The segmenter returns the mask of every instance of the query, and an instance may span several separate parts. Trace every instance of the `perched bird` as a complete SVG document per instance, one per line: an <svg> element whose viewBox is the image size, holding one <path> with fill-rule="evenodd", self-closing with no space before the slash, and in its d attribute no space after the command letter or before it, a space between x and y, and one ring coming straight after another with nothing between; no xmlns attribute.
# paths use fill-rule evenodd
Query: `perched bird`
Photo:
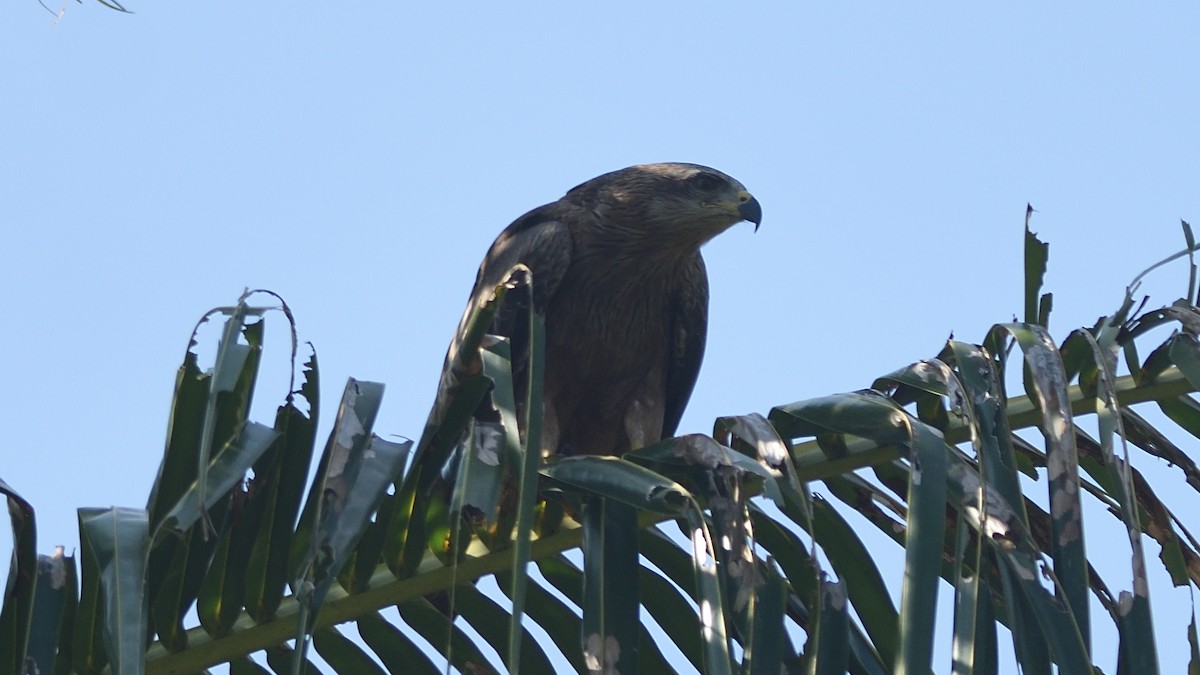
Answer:
<svg viewBox="0 0 1200 675"><path fill-rule="evenodd" d="M761 223L761 205L737 180L719 171L695 164L665 163L634 166L602 175L572 189L558 201L533 209L508 226L495 240L480 267L468 308L447 356L452 359L462 338L467 317L517 263L532 270L534 308L545 316L544 420L542 446L545 453L618 455L673 435L696 382L704 350L707 324L708 280L699 247L737 222ZM520 307L507 306L498 313L489 332L511 338L514 356L524 351L528 329ZM524 401L524 360L516 360L517 402Z"/></svg>

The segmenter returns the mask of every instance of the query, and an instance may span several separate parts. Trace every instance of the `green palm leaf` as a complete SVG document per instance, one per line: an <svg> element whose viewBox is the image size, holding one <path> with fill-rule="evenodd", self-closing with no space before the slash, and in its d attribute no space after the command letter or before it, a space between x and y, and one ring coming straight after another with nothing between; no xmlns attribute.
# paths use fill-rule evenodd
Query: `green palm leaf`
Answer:
<svg viewBox="0 0 1200 675"><path fill-rule="evenodd" d="M998 641L1009 638L1023 673L1094 673L1091 636L1104 631L1120 639L1118 672L1157 673L1157 649L1178 649L1175 641L1156 643L1144 545L1149 537L1173 583L1200 585L1200 545L1135 464L1140 452L1171 463L1194 489L1200 489L1200 470L1173 438L1200 435L1200 405L1189 394L1200 389L1200 310L1189 300L1135 315L1132 289L1115 314L1054 344L1047 329L1052 298L1041 290L1049 249L1026 229L1025 323L998 323L976 344L952 339L935 355L881 376L869 389L780 405L767 413L718 418L712 436L692 435L664 441L619 457L539 457L541 317L530 315L530 354L484 334L499 306L529 292L529 272L517 268L466 321L467 331L410 463L411 443L386 441L371 431L382 400L382 384L350 380L329 441L309 481L319 404L316 356L299 369L302 384L281 403L271 427L249 419L268 308L249 305L250 294L210 315L225 318L214 367L202 370L192 340L179 371L164 458L145 509L82 509L79 577L72 557L37 557L33 509L5 484L16 544L0 620L0 674L23 672L32 663L42 672L195 672L224 662L237 673L316 671L317 666L340 672L440 672L446 663L469 672L653 672L692 668L707 673L1004 673ZM1089 563L1082 512L1086 500L1097 500L1128 533L1130 570L1110 589ZM903 567L890 566L855 521L904 547ZM1045 482L1050 510L1044 512L1023 488L1020 474ZM941 654L933 636L939 620L950 626L950 653ZM1153 425L1132 408L1151 401L1168 421ZM1179 326L1161 345L1139 345L1155 327ZM512 362L528 358L531 381L515 387ZM953 592L953 616L935 615L937 593ZM1021 348L1020 377L1006 375L1012 346ZM528 392L527 419L518 421L517 390ZM1188 633L1194 668L1199 661L1194 620ZM1091 614L1088 593L1108 611ZM1039 445L1021 432L1037 428Z"/></svg>

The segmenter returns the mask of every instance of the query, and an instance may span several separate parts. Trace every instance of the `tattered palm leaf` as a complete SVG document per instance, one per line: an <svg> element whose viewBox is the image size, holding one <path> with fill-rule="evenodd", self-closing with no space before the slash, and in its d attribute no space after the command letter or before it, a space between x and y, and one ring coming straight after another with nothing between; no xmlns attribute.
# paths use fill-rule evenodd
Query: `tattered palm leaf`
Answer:
<svg viewBox="0 0 1200 675"><path fill-rule="evenodd" d="M1133 287L1115 314L1055 345L1048 331L1052 296L1040 292L1049 249L1026 228L1025 323L998 324L976 344L952 340L935 356L880 377L870 389L777 406L769 414L719 418L712 435L674 438L617 458L539 456L541 318L531 314L527 354L485 332L500 304L529 291L529 271L517 269L465 318L466 336L449 359L435 409L406 470L407 444L384 441L370 431L383 387L351 380L314 480L307 482L318 412L315 356L269 428L249 420L266 310L240 302L216 312L227 317L213 369L201 371L191 343L180 370L164 461L145 510L82 510L85 537L78 598L72 558L51 557L35 569L32 509L7 488L18 546L0 619L0 674L23 670L27 655L43 671L194 672L224 662L235 672L315 672L315 657L345 672L440 672L445 663L470 672L582 670L629 673L691 668L708 673L849 672L998 673L998 641L1006 631L1023 672L1093 673L1092 632L1107 621L1120 639L1118 672L1157 672L1143 533L1161 546L1160 560L1175 583L1200 585L1200 548L1182 520L1134 466L1136 449L1174 464L1194 489L1200 489L1200 471L1168 429L1153 426L1129 407L1152 401L1185 433L1200 437L1200 405L1188 394L1200 388L1200 314L1191 298L1154 311L1134 313ZM1129 534L1131 569L1111 590L1088 564L1081 503L1097 499ZM887 569L851 525L850 512L905 548L903 570ZM1139 361L1137 341L1168 323L1180 329ZM1046 481L1048 513L1022 490L1021 474ZM938 654L933 637L938 618L952 626L952 654ZM934 616L936 595L953 591L953 617ZM1021 347L1020 378L1006 376L1013 345ZM1109 617L1090 615L1087 593L1098 596ZM528 365L529 383L512 382L516 359ZM1035 427L1043 433L1040 446L1018 433ZM887 579L902 579L896 607ZM1008 398L1011 379L1026 391ZM1200 653L1192 622L1190 652ZM828 498L809 493L818 480Z"/></svg>

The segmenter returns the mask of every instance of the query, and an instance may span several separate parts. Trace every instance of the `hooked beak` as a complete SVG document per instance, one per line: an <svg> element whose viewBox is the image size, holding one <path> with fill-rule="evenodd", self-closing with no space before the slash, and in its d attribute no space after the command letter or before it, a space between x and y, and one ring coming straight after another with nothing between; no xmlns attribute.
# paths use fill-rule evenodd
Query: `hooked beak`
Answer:
<svg viewBox="0 0 1200 675"><path fill-rule="evenodd" d="M756 233L762 220L762 211L760 203L751 195L743 190L739 195L740 204L737 208L738 212L742 219L754 223Z"/></svg>

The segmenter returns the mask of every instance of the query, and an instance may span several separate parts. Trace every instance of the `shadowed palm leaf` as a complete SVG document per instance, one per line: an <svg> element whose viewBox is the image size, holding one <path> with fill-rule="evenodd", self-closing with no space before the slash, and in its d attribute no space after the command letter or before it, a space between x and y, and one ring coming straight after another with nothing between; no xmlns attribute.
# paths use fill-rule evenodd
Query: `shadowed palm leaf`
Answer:
<svg viewBox="0 0 1200 675"><path fill-rule="evenodd" d="M1054 342L1046 328L1051 296L1039 295L1046 249L1027 229L1026 321L996 325L978 344L951 340L936 355L876 379L869 389L777 406L767 414L717 419L712 436L688 435L615 457L536 458L538 419L518 431L515 390L530 397L525 410L539 410L541 317L528 315L530 352L513 356L508 342L482 332L509 293L525 293L525 274L510 275L470 317L443 393L447 402L415 446L383 440L372 431L383 385L350 380L311 483L318 404L316 355L299 370L300 380L270 426L249 420L267 309L240 302L215 311L226 323L213 368L201 371L192 341L179 372L164 460L145 509L80 509L80 557L38 556L33 508L4 482L16 544L0 620L0 673L194 672L226 662L233 672L300 672L314 653L338 672L440 672L447 662L463 672L576 670L854 673L997 672L1001 624L1024 673L1092 673L1094 632L1119 635L1119 673L1157 673L1144 545L1151 543L1175 585L1200 584L1200 547L1134 463L1163 460L1178 468L1189 486L1200 490L1200 469L1171 439L1200 435L1200 350L1195 289L1170 307L1136 313L1133 289L1114 315ZM1130 533L1119 554L1133 563L1121 578L1100 579L1087 556L1110 555L1113 541L1089 552L1083 503L1097 501ZM905 548L898 607L884 579L895 575L846 519L853 513ZM607 553L636 544L644 559L637 572L606 567ZM605 611L639 606L645 623L607 621ZM952 654L934 651L936 621L951 625ZM530 383L513 384L513 358L529 358ZM1146 345L1149 331L1165 325L1177 328L1161 345ZM954 616L936 616L938 593L952 594ZM1133 409L1136 404L1162 410L1154 424ZM584 541L595 554L585 567L576 551ZM1091 594L1106 612L1089 611ZM488 391L493 410L479 410Z"/></svg>

